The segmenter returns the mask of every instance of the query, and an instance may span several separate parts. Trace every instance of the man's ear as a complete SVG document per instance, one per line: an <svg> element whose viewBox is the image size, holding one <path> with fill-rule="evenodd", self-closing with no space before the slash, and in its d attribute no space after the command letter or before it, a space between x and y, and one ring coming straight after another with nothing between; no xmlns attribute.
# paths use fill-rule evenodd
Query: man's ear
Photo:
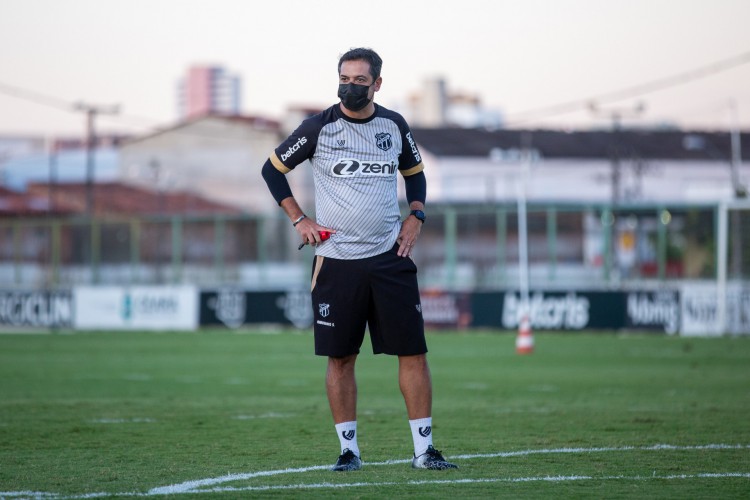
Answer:
<svg viewBox="0 0 750 500"><path fill-rule="evenodd" d="M378 77L375 81L374 84L374 88L375 92L379 91L382 83L382 77Z"/></svg>

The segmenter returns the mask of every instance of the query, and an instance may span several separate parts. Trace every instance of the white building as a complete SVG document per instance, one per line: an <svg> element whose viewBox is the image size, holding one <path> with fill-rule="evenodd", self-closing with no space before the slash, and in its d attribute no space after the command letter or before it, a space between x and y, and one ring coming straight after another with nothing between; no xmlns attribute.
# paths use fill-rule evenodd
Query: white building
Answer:
<svg viewBox="0 0 750 500"><path fill-rule="evenodd" d="M496 131L453 128L413 128L413 134L424 157L428 179L428 201L445 203L489 203L516 200L522 150L526 147L530 152L531 161L527 192L529 201L575 203L605 203L615 201L622 204L643 203L710 203L730 199L750 186L750 133L738 134L737 138L741 143L738 157L732 158L732 142L729 133L692 131L622 131L617 134L603 131L502 130Z"/></svg>
<svg viewBox="0 0 750 500"><path fill-rule="evenodd" d="M137 138L126 143L121 147L119 175L123 181L148 186L162 190L189 190L209 199L235 205L251 213L275 213L278 209L261 176L261 167L281 140L278 123L267 119L245 116L202 116L153 134ZM296 183L307 182L306 176L289 176L294 190ZM299 189L301 195L307 190Z"/></svg>

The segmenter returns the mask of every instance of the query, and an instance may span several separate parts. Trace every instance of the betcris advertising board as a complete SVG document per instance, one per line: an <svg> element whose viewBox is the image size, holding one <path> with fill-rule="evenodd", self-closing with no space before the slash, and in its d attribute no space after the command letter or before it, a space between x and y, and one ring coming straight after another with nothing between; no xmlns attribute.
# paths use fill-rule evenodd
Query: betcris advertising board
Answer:
<svg viewBox="0 0 750 500"><path fill-rule="evenodd" d="M676 290L652 291L548 291L534 290L529 295L529 319L533 329L557 331L608 330L636 330L676 334L680 329L680 295ZM472 297L472 326L498 328L510 330L517 329L523 313L523 303L517 291L476 293Z"/></svg>
<svg viewBox="0 0 750 500"><path fill-rule="evenodd" d="M135 286L131 287L83 286L74 288L74 302L75 306L74 327L80 330L110 329L116 330L195 330L198 326L198 291L196 287L187 285L178 286Z"/></svg>

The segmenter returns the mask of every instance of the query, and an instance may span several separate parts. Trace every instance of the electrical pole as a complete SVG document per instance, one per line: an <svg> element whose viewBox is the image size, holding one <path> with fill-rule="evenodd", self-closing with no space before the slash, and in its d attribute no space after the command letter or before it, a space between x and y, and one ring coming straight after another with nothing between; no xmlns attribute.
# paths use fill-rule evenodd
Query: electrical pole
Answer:
<svg viewBox="0 0 750 500"><path fill-rule="evenodd" d="M622 119L627 116L639 116L645 109L645 105L641 103L636 104L634 108L618 109L601 110L596 102L590 102L589 107L590 111L599 115L603 115L612 121L612 156L611 160L612 164L611 173L612 205L613 207L619 204L621 191L620 139L620 133L622 129Z"/></svg>
<svg viewBox="0 0 750 500"><path fill-rule="evenodd" d="M731 133L730 137L731 145L731 158L730 163L732 184L736 198L746 198L748 195L747 188L742 185L739 174L742 161L741 154L740 131L739 120L736 101L733 98L729 103L731 119L730 127Z"/></svg>
<svg viewBox="0 0 750 500"><path fill-rule="evenodd" d="M96 106L80 102L75 104L74 110L82 112L86 114L87 131L86 136L86 213L90 215L94 214L94 183L95 165L94 152L96 144L95 121L98 114L115 114L119 113L119 105L103 106Z"/></svg>

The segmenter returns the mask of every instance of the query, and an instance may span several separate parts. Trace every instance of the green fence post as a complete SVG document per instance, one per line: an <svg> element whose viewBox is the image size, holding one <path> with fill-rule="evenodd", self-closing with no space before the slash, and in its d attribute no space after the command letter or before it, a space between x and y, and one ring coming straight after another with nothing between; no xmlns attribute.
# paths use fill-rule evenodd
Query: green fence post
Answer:
<svg viewBox="0 0 750 500"><path fill-rule="evenodd" d="M613 235L612 235L615 219L613 212L608 208L603 208L601 216L601 221L604 233L604 270L603 268L605 282L609 283L611 274L611 270L613 262L613 252L612 243Z"/></svg>
<svg viewBox="0 0 750 500"><path fill-rule="evenodd" d="M14 271L14 280L16 285L20 285L22 280L21 271L21 223L15 220L12 225L13 239L13 249Z"/></svg>
<svg viewBox="0 0 750 500"><path fill-rule="evenodd" d="M256 235L257 247L257 260L259 267L260 265L259 274L260 280L263 285L266 285L267 274L268 248L268 238L266 233L267 219L262 216L258 216L255 218L257 231Z"/></svg>
<svg viewBox="0 0 750 500"><path fill-rule="evenodd" d="M224 217L217 215L214 220L214 234L215 238L214 245L214 265L217 281L221 284L224 280L225 258L224 251L224 244L226 225Z"/></svg>
<svg viewBox="0 0 750 500"><path fill-rule="evenodd" d="M665 218L670 214L665 208L659 208L657 211L657 252L658 274L659 280L664 280L666 276L667 246L667 225L670 221Z"/></svg>
<svg viewBox="0 0 750 500"><path fill-rule="evenodd" d="M557 213L554 207L547 208L547 238L548 248L549 268L549 272L548 276L551 281L555 281L557 258Z"/></svg>
<svg viewBox="0 0 750 500"><path fill-rule="evenodd" d="M175 284L181 282L182 274L182 256L183 258L182 249L182 218L179 216L173 216L171 220L172 236L172 283Z"/></svg>
<svg viewBox="0 0 750 500"><path fill-rule="evenodd" d="M507 256L506 252L507 242L507 212L505 208L501 208L496 211L496 255L497 277L497 285L499 286L505 283L506 279L506 260Z"/></svg>
<svg viewBox="0 0 750 500"><path fill-rule="evenodd" d="M131 274L131 284L138 282L138 269L140 262L140 247L141 227L139 219L133 218L130 222L130 252Z"/></svg>
<svg viewBox="0 0 750 500"><path fill-rule="evenodd" d="M454 289L456 278L457 252L457 216L455 208L446 208L444 224L445 230L445 256L446 284L448 289Z"/></svg>
<svg viewBox="0 0 750 500"><path fill-rule="evenodd" d="M101 247L100 243L101 235L101 230L99 220L94 217L90 218L90 247L91 261L92 283L97 285L100 281L100 271L99 267L100 263L100 253Z"/></svg>
<svg viewBox="0 0 750 500"><path fill-rule="evenodd" d="M52 270L51 268L52 284L58 286L60 279L61 243L61 223L58 219L52 221L50 229L52 233L51 238L51 262Z"/></svg>

